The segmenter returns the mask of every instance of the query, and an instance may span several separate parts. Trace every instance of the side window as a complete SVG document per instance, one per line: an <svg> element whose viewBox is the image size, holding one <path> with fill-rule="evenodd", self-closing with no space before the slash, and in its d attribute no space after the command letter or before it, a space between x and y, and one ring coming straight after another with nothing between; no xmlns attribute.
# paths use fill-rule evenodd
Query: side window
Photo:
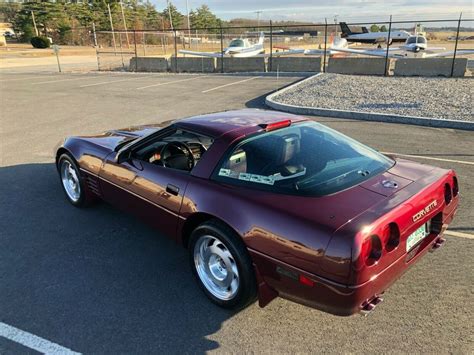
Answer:
<svg viewBox="0 0 474 355"><path fill-rule="evenodd" d="M280 181L304 175L306 170L302 163L300 152L301 148L301 138L298 130L285 130L284 134L276 133L268 134L252 139L246 141L235 148L225 161L218 172L218 176L222 177L235 179L259 184L272 185Z"/></svg>
<svg viewBox="0 0 474 355"><path fill-rule="evenodd" d="M152 164L174 169L189 171L197 164L213 142L211 138L193 132L177 129L159 137L136 150L134 153L135 158Z"/></svg>

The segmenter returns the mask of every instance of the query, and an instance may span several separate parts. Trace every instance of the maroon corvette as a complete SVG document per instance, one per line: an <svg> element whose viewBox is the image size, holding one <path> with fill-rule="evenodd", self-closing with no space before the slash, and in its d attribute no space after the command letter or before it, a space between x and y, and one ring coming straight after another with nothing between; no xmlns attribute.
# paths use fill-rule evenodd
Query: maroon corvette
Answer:
<svg viewBox="0 0 474 355"><path fill-rule="evenodd" d="M459 200L458 181L455 172L383 155L329 128L302 117L270 111L244 110L203 115L176 121L167 127L149 126L106 132L98 135L67 138L57 151L56 164L66 196L73 205L82 207L101 199L141 217L188 249L191 267L198 283L213 302L225 308L242 308L257 299L262 307L278 296L337 315L371 312L382 300L381 296L388 287L428 251L438 249L444 242L443 233L455 215Z"/></svg>

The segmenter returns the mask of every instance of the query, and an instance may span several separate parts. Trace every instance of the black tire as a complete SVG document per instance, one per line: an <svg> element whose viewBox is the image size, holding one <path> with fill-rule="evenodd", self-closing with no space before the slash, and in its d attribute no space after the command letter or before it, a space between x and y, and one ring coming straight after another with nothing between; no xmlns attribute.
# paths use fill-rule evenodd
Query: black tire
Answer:
<svg viewBox="0 0 474 355"><path fill-rule="evenodd" d="M213 219L200 225L192 232L188 246L189 258L192 271L196 280L208 298L214 303L223 308L236 310L244 308L256 300L257 294L257 284L252 261L248 252L240 236L228 226L217 220ZM195 260L194 250L197 242L204 236L211 236L223 243L230 253L236 264L238 270L239 282L235 296L228 300L222 300L211 293L204 284L199 275Z"/></svg>
<svg viewBox="0 0 474 355"><path fill-rule="evenodd" d="M84 180L80 173L79 167L73 158L67 153L63 153L58 159L57 168L61 185L67 199L73 206L80 208L86 207L91 205L96 199L90 195L87 190ZM61 173L61 167L65 162L69 163L71 167L76 171L77 177L79 181L80 190L79 197L77 200L72 199L68 194L64 185Z"/></svg>

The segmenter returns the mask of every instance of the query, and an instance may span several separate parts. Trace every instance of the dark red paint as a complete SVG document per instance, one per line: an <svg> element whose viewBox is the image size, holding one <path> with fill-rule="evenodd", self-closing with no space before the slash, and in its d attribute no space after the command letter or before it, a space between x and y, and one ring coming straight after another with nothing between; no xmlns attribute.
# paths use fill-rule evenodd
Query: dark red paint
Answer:
<svg viewBox="0 0 474 355"><path fill-rule="evenodd" d="M338 315L348 315L358 312L370 301L381 294L413 264L436 244L455 215L459 199L458 193L447 205L444 198L445 183L453 188L455 172L400 159L389 170L354 187L335 194L322 197L289 196L218 183L210 178L219 161L230 145L248 135L264 130L265 125L290 119L293 124L307 118L270 111L245 110L219 113L194 117L174 122L174 126L213 137L214 142L191 173L166 168L135 160L118 163L114 147L128 139L148 135L159 130L160 126L148 126L109 132L95 136L68 138L58 150L58 155L66 150L75 158L87 183L87 192L145 219L164 233L185 246L190 232L200 223L210 218L218 218L236 231L243 239L253 260L259 288L259 301L262 306L279 296ZM362 242L369 234L383 235L385 227L391 223L397 223L400 236L399 244L390 250L383 248L380 259L373 265L367 266L360 258ZM432 220L431 233L410 252L406 252L406 238L427 220ZM437 201L437 207L417 222L413 222L413 216L433 200ZM386 189L380 184L388 179L397 183L398 189ZM180 189L176 197L165 190L169 183Z"/></svg>

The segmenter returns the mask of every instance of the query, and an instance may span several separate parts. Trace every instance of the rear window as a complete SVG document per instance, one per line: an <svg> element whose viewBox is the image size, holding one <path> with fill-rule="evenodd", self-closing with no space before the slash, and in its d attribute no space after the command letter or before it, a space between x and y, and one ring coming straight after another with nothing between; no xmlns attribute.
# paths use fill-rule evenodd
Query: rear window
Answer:
<svg viewBox="0 0 474 355"><path fill-rule="evenodd" d="M274 131L262 134L246 139L233 148L225 157L223 162L217 170L217 179L229 183L282 193L310 196L322 196L334 193L356 185L390 168L394 163L391 159L356 141L333 130L314 122L305 122Z"/></svg>

